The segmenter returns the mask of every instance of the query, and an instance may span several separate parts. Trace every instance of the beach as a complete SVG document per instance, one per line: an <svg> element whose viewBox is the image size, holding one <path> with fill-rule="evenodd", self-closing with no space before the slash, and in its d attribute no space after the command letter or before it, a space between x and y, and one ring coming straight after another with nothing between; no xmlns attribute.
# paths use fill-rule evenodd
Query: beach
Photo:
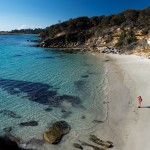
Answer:
<svg viewBox="0 0 150 150"><path fill-rule="evenodd" d="M149 131L149 110L150 102L148 102L149 95L148 90L150 89L150 85L147 83L150 79L150 60L146 59L142 59L142 58L138 56L128 55L119 55L109 54L104 56L106 61L105 66L107 70L107 73L105 77L105 81L107 84L106 91L106 97L107 97L104 101L104 107L106 107L106 111L105 118L103 123L99 123L91 129L81 131L77 132L70 132L68 135L64 136L60 144L56 145L49 145L48 143L42 147L47 149L51 148L53 150L57 149L62 150L62 149L73 150L77 149L73 147L73 143L77 143L81 144L81 141L98 147L102 146L95 144L89 140L90 135L96 135L100 139L106 141L108 140L113 142L114 146L111 150L147 150L149 146L149 140L150 136ZM142 95L143 100L141 108L138 108L137 96ZM93 150L94 148L87 146L83 146L84 150ZM99 54L97 54L93 57L99 57Z"/></svg>
<svg viewBox="0 0 150 150"><path fill-rule="evenodd" d="M108 56L110 61L105 65L109 68L108 77L108 86L109 84L108 93L109 93L108 98L109 103L108 106L109 107L108 114L109 121L108 126L111 126L107 130L108 130L108 134L114 142L114 149L119 150L123 149L142 150L140 149L146 150L150 147L149 140L150 136L149 131L150 130L149 125L149 118L150 112L149 108L150 104L149 97L149 93L150 85L148 81L150 81L150 60L143 58L139 56L127 55L116 55L110 54L106 56ZM141 95L143 99L142 106L141 108L138 108L137 96Z"/></svg>
<svg viewBox="0 0 150 150"><path fill-rule="evenodd" d="M78 133L71 133L66 136L57 148L63 149L63 148L75 150L71 145L75 142L80 143L79 141L83 141L96 146L101 147L88 140L89 136L93 134L102 140L106 141L108 140L113 142L114 146L111 150L124 150L128 149L135 150L141 150L141 149L145 150L149 147L148 142L150 136L148 130L149 132L149 111L148 107L150 106L150 102L147 101L149 96L148 91L150 89L150 85L146 82L150 80L150 60L146 59L142 59L142 58L138 56L128 55L119 55L109 54L104 56L106 61L105 66L107 70L105 81L107 83L106 92L107 98L104 102L104 106L107 108L106 115L104 122L94 127L92 131L85 131ZM142 106L141 108L138 108L137 96L141 95L143 99ZM83 146L85 150L92 150L93 148L87 146ZM98 53L95 57L99 57Z"/></svg>
<svg viewBox="0 0 150 150"><path fill-rule="evenodd" d="M124 150L128 149L137 150L143 149L143 143L145 150L150 146L147 145L149 137L148 130L149 109L148 96L150 73L149 60L138 56L127 55L101 54L93 52L66 53L52 49L46 49L34 47L33 48L32 43L26 40L36 38L34 35L10 35L0 37L3 42L0 44L1 62L0 91L1 99L0 114L1 118L0 135L8 134L8 132L20 140L19 145L24 148L42 150L77 150L72 144L76 143L80 144L84 150L93 150L95 147L102 148L102 146L95 144L90 138L92 134L101 140L105 141L112 141L114 146L113 146L112 150ZM63 137L60 143L56 145L50 144L43 140L43 133L54 123L61 120L65 121L72 127L69 133ZM137 98L140 94L143 97L142 108L138 108ZM36 122L36 126L20 126L23 122ZM60 100L57 104L53 98L59 98ZM19 69L19 73L15 71Z"/></svg>

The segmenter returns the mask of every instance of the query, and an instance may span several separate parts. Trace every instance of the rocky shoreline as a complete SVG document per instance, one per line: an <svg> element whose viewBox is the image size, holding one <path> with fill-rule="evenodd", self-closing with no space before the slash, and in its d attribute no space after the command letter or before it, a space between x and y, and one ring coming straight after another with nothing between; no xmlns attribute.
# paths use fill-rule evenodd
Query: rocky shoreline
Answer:
<svg viewBox="0 0 150 150"><path fill-rule="evenodd" d="M4 128L5 135L2 137L0 137L0 149L3 150L11 149L16 150L30 150L26 148L30 145L35 146L33 145L37 145L41 146L46 143L53 144L55 145L59 143L63 137L65 135L69 133L71 129L70 125L67 122L63 121L58 121L53 124L52 125L43 135L43 139L34 139L36 138L31 139L25 143L19 138L13 135L12 130L14 130L10 127L8 128ZM85 149L82 147L92 147L93 149L94 150L105 150L109 148L113 148L114 147L113 142L109 141L104 141L100 139L95 135L89 135L89 141L93 142L95 144L92 144L82 141L79 140L78 143L73 143L72 147L74 147L77 149ZM29 127L29 123L32 127L32 123L31 125L30 122L25 125ZM94 145L96 144L97 146Z"/></svg>
<svg viewBox="0 0 150 150"><path fill-rule="evenodd" d="M49 39L45 39L47 40L39 40L31 41L37 43L35 46L37 47L50 48L56 48L64 52L69 53L75 53L80 51L84 52L87 51L103 53L110 54L108 53L119 54L133 54L145 57L146 58L150 59L150 51L149 53L150 47L149 40L147 39L143 39L125 46L123 47L108 46L96 45L90 45L88 46L84 43L79 43L75 42L75 43L72 42L68 44L64 44L64 43L57 41L59 42L54 42L54 38L52 41Z"/></svg>
<svg viewBox="0 0 150 150"><path fill-rule="evenodd" d="M105 53L110 54L108 53L121 54L134 54L143 56L147 58L150 58L150 34L144 35L140 34L138 30L135 30L135 36L137 39L138 40L127 45L127 43L123 45L118 47L117 44L118 41L120 37L118 37L122 34L123 30L119 28L112 28L109 30L113 30L113 34L112 32L111 35L108 36L108 32L106 35L102 36L100 35L99 37L93 36L88 39L85 41L77 40L79 39L79 35L76 33L65 33L57 35L53 37L42 38L39 40L34 40L31 42L36 42L36 47L51 48L56 48L61 50L65 52L69 52L71 53L79 51L90 51L94 52ZM128 32L128 30L125 31ZM115 35L115 39L114 37ZM110 38L111 36L111 40Z"/></svg>

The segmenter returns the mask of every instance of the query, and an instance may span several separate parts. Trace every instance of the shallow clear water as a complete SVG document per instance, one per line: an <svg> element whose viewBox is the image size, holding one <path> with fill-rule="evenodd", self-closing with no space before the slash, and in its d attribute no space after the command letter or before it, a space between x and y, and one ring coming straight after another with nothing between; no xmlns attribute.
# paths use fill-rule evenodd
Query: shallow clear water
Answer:
<svg viewBox="0 0 150 150"><path fill-rule="evenodd" d="M13 134L26 141L32 138L41 138L44 131L54 122L60 120L66 120L71 126L73 131L78 131L91 128L96 124L92 121L96 119L101 120L105 120L105 111L103 103L105 99L105 70L103 66L103 61L90 53L84 53L80 52L75 54L64 53L56 50L57 49L48 49L33 47L33 43L26 41L36 39L38 38L34 35L0 35L0 135L4 134L3 129L11 126ZM38 126L32 127L20 127L19 123L32 120L38 121Z"/></svg>

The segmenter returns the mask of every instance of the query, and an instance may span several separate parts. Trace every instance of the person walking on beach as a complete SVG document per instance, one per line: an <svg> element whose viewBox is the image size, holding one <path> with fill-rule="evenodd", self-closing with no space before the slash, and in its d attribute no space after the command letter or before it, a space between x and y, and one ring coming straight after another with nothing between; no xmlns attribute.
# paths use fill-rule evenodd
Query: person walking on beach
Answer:
<svg viewBox="0 0 150 150"><path fill-rule="evenodd" d="M141 96L138 96L138 108L142 107L141 106L142 98Z"/></svg>

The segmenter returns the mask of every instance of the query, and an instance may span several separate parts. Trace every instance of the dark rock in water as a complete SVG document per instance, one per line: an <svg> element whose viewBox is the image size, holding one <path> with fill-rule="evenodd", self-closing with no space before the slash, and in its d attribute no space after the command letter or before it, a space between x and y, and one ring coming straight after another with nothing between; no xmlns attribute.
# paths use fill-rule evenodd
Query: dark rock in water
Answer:
<svg viewBox="0 0 150 150"><path fill-rule="evenodd" d="M18 115L12 111L8 110L1 110L0 113L2 113L2 114L11 118L22 118L20 117L22 116Z"/></svg>
<svg viewBox="0 0 150 150"><path fill-rule="evenodd" d="M87 74L92 75L98 75L100 73L88 70L87 73Z"/></svg>
<svg viewBox="0 0 150 150"><path fill-rule="evenodd" d="M21 139L20 138L15 136L11 133L7 133L6 135L5 133L5 137L12 141L15 141L17 144L21 142Z"/></svg>
<svg viewBox="0 0 150 150"><path fill-rule="evenodd" d="M10 132L12 131L12 127L7 127L2 130L6 133L5 134L11 133Z"/></svg>
<svg viewBox="0 0 150 150"><path fill-rule="evenodd" d="M86 117L87 116L82 116L81 119L85 119Z"/></svg>
<svg viewBox="0 0 150 150"><path fill-rule="evenodd" d="M58 93L54 90L48 90L50 89L54 88L53 87L47 84L37 83L22 81L14 80L4 79L0 78L0 88L1 88L9 93L9 94L14 95L16 94L17 96L16 91L16 89L19 89L17 90L24 93L28 96L26 98L30 99L29 100L44 104L48 105L50 102L48 100L49 97L55 97L57 94Z"/></svg>
<svg viewBox="0 0 150 150"><path fill-rule="evenodd" d="M18 57L23 56L19 54L15 54L17 55L14 55L14 57Z"/></svg>
<svg viewBox="0 0 150 150"><path fill-rule="evenodd" d="M45 132L43 136L45 140L46 141L50 143L51 144L55 144L59 143L63 135L68 134L71 129L71 128L67 122L63 121L59 121L55 123L48 129L49 130Z"/></svg>
<svg viewBox="0 0 150 150"><path fill-rule="evenodd" d="M103 104L107 104L111 102L105 101L104 100Z"/></svg>
<svg viewBox="0 0 150 150"><path fill-rule="evenodd" d="M8 92L8 94L20 96L18 93L18 92L21 93L21 92L27 95L21 98L27 99L31 101L32 101L45 105L49 105L50 107L54 107L61 108L61 106L64 100L65 101L71 103L72 106L75 107L81 107L81 99L78 97L70 95L59 95L57 91L54 87L47 84L30 82L14 80L12 80L0 78L0 88L3 90ZM11 114L12 113L8 113L7 111L7 114ZM6 113L6 111L4 112ZM12 116L14 115L10 115Z"/></svg>
<svg viewBox="0 0 150 150"><path fill-rule="evenodd" d="M84 78L88 78L90 76L88 75L83 75L80 77Z"/></svg>
<svg viewBox="0 0 150 150"><path fill-rule="evenodd" d="M89 141L90 140L95 143L99 145L104 146L106 148L112 148L113 147L113 143L109 141L105 141L101 140L97 137L94 135L90 135Z"/></svg>
<svg viewBox="0 0 150 150"><path fill-rule="evenodd" d="M41 57L36 58L38 59L53 59L57 57L49 56L43 57L45 56Z"/></svg>
<svg viewBox="0 0 150 150"><path fill-rule="evenodd" d="M86 86L84 85L86 85L86 81L82 80L77 80L79 81L75 81L74 84L77 89L78 90L82 90L83 91Z"/></svg>
<svg viewBox="0 0 150 150"><path fill-rule="evenodd" d="M80 141L83 146L88 146L93 148L93 150L107 150L105 148L101 148L87 143L85 142Z"/></svg>
<svg viewBox="0 0 150 150"><path fill-rule="evenodd" d="M9 138L5 137L0 137L0 150L20 150L20 149L15 141L11 141Z"/></svg>
<svg viewBox="0 0 150 150"><path fill-rule="evenodd" d="M37 43L41 41L39 40L27 40L28 42L32 42Z"/></svg>
<svg viewBox="0 0 150 150"><path fill-rule="evenodd" d="M63 112L62 118L66 118L70 116L72 113L71 111L61 110L62 114Z"/></svg>
<svg viewBox="0 0 150 150"><path fill-rule="evenodd" d="M42 140L33 138L26 142L27 145L31 145L29 144L34 145L40 145L41 146L46 143L44 140Z"/></svg>
<svg viewBox="0 0 150 150"><path fill-rule="evenodd" d="M102 62L107 62L111 60L109 60L105 60Z"/></svg>
<svg viewBox="0 0 150 150"><path fill-rule="evenodd" d="M80 144L76 143L73 144L73 145L75 148L83 150L83 148Z"/></svg>
<svg viewBox="0 0 150 150"><path fill-rule="evenodd" d="M27 122L23 122L18 125L22 126L37 126L38 125L38 121L29 121Z"/></svg>
<svg viewBox="0 0 150 150"><path fill-rule="evenodd" d="M47 112L49 112L53 110L53 109L49 107L50 108L47 108L43 109Z"/></svg>
<svg viewBox="0 0 150 150"><path fill-rule="evenodd" d="M94 123L104 123L104 121L96 120L91 121Z"/></svg>

